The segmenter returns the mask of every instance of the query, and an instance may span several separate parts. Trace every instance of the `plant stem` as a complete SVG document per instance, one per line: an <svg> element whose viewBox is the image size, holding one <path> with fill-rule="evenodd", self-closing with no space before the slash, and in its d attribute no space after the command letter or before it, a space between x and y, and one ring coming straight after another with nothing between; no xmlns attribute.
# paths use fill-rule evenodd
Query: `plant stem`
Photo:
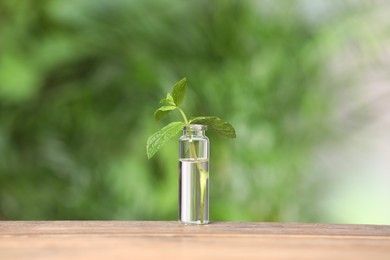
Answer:
<svg viewBox="0 0 390 260"><path fill-rule="evenodd" d="M177 107L177 108L181 114L183 118L186 125L187 126L189 127L190 124L183 110L179 107Z"/></svg>
<svg viewBox="0 0 390 260"><path fill-rule="evenodd" d="M190 153L194 159L196 163L200 176L200 187L201 193L200 204L200 221L202 225L204 222L204 214L205 194L207 181L209 173L203 167L198 158L195 145L192 139L192 133L190 128L190 124L184 112L181 108L177 107L183 118L189 134L190 138L189 142L191 143L191 148Z"/></svg>

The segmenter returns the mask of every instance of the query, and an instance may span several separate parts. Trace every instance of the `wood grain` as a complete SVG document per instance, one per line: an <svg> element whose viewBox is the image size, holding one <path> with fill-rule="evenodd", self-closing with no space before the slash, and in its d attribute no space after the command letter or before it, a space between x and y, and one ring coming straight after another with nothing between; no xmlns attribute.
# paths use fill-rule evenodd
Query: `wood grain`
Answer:
<svg viewBox="0 0 390 260"><path fill-rule="evenodd" d="M150 221L2 221L0 225L0 259L135 259L258 259L262 257L268 259L390 259L390 226L380 225L331 225L323 224L218 222L203 226L183 225L176 222Z"/></svg>

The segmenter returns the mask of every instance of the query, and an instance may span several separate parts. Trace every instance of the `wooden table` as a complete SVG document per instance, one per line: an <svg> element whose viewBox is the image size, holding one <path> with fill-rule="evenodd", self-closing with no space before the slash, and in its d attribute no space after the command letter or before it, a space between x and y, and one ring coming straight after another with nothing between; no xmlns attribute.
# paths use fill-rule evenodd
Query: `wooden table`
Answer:
<svg viewBox="0 0 390 260"><path fill-rule="evenodd" d="M123 259L246 259L311 259L368 259L372 260L385 259L390 260L390 226L378 225L337 225L286 223L260 223L222 222L201 226L183 225L176 222L134 221L0 221L0 259Z"/></svg>

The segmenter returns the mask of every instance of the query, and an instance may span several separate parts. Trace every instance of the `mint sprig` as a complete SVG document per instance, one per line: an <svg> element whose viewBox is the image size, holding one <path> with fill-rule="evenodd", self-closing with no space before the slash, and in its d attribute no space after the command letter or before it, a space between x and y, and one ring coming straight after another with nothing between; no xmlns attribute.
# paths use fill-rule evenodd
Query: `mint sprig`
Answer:
<svg viewBox="0 0 390 260"><path fill-rule="evenodd" d="M163 118L173 111L178 110L184 121L173 122L164 127L159 131L150 136L147 141L146 151L149 159L153 157L160 148L180 131L185 126L189 127L191 123L196 123L203 124L208 126L221 136L229 138L235 138L236 136L235 130L232 125L215 116L202 116L194 117L189 120L183 110L180 106L184 100L187 87L187 81L185 77L173 85L172 94L168 93L160 102L163 106L157 109L154 114L155 119L159 120ZM191 142L192 145L190 150L191 156L196 163L197 168L199 172L200 188L200 222L204 224L204 216L205 194L207 182L209 175L208 171L203 167L198 158L195 146L193 142Z"/></svg>
<svg viewBox="0 0 390 260"><path fill-rule="evenodd" d="M149 159L153 157L156 153L166 142L177 134L184 126L188 126L192 123L195 123L207 125L219 135L228 138L236 138L235 130L232 125L215 116L202 116L194 117L188 120L186 115L180 106L183 102L186 94L187 86L187 81L185 77L173 85L172 93L168 93L165 98L161 99L159 103L163 105L155 111L154 116L156 120L160 120L167 116L172 111L178 110L183 118L183 122L175 122L171 123L149 137L147 141L146 151Z"/></svg>

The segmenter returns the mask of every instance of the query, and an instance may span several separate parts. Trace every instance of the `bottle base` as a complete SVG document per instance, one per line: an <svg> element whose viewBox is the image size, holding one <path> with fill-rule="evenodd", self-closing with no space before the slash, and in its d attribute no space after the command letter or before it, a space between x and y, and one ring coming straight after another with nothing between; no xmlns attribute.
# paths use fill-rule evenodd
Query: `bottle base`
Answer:
<svg viewBox="0 0 390 260"><path fill-rule="evenodd" d="M179 223L187 225L204 225L209 224L209 221L205 221L201 222L200 220L194 221L185 221L179 220Z"/></svg>

